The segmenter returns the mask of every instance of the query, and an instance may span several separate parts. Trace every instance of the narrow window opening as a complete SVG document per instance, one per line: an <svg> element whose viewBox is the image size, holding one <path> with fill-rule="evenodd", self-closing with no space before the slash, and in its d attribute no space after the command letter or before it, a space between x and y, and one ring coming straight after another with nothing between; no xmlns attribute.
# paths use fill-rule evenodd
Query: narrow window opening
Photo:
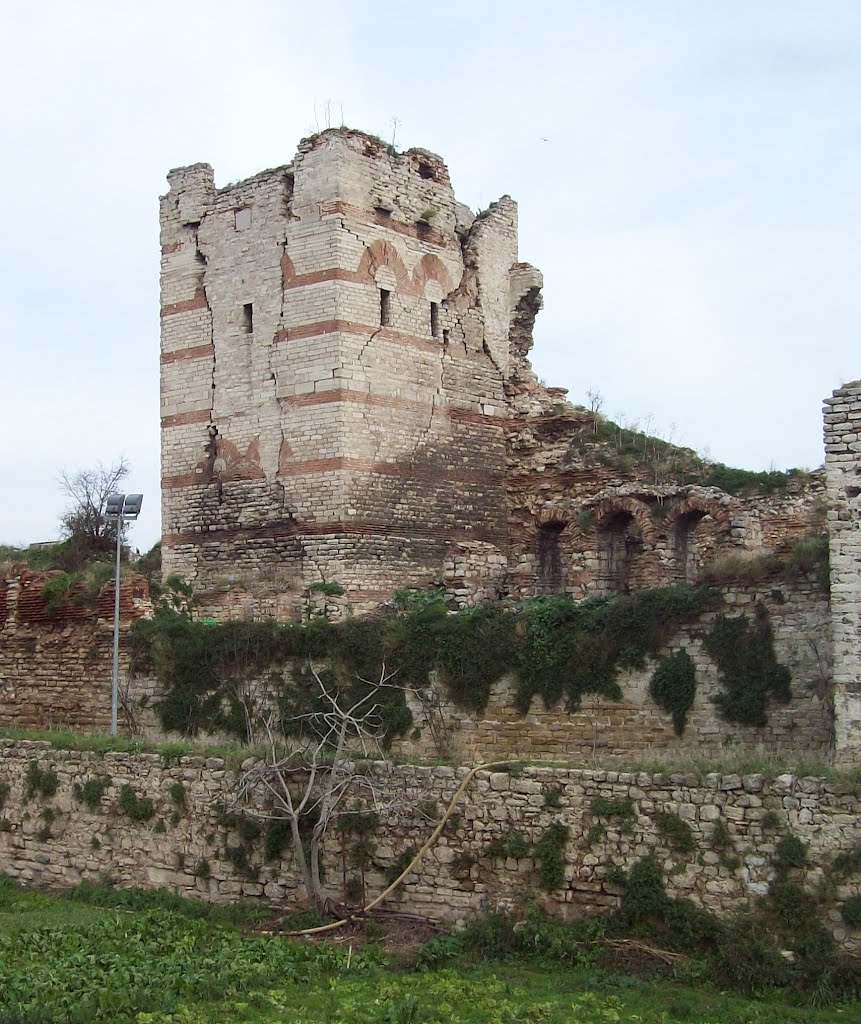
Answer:
<svg viewBox="0 0 861 1024"><path fill-rule="evenodd" d="M443 341L444 346L448 346L450 338L450 331L447 329L443 329L442 333Z"/></svg>
<svg viewBox="0 0 861 1024"><path fill-rule="evenodd" d="M391 310L391 294L389 290L384 289L380 289L380 326L386 326L390 324Z"/></svg>
<svg viewBox="0 0 861 1024"><path fill-rule="evenodd" d="M243 305L243 326L245 333L249 334L253 333L253 303L248 303Z"/></svg>
<svg viewBox="0 0 861 1024"><path fill-rule="evenodd" d="M438 337L440 332L439 315L439 303L435 302L430 302L430 323L431 335L434 337Z"/></svg>
<svg viewBox="0 0 861 1024"><path fill-rule="evenodd" d="M542 594L548 594L559 593L563 591L565 582L560 547L560 536L565 526L563 522L550 522L540 525L538 535L538 579L539 589Z"/></svg>

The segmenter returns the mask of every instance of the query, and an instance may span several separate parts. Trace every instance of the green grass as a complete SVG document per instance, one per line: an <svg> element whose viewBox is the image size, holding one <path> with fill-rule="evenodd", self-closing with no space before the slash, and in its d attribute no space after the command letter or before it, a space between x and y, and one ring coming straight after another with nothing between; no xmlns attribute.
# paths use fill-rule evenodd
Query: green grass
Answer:
<svg viewBox="0 0 861 1024"><path fill-rule="evenodd" d="M793 1007L777 1000L757 1001L683 985L671 979L650 983L592 966L532 967L521 963L449 964L418 971L388 960L375 945L358 946L349 936L321 945L246 932L236 911L201 906L164 892L117 891L109 886L84 886L62 896L24 890L0 878L0 1024L81 1024L85 1021L148 1024L214 1024L228 1019L243 1024L449 1024L600 1024L688 1022L692 1024L819 1024L857 1020L858 1006L832 1007L826 1010Z"/></svg>

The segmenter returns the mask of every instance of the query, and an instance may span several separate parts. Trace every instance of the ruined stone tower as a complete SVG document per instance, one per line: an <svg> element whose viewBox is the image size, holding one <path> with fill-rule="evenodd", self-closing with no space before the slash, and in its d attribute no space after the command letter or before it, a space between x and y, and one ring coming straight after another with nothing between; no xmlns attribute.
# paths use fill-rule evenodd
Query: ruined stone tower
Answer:
<svg viewBox="0 0 861 1024"><path fill-rule="evenodd" d="M161 199L161 388L163 552L165 572L186 576L209 608L240 600L254 613L295 614L297 595L314 582L342 582L357 608L385 599L399 585L426 584L439 574L449 546L466 540L505 549L505 388L515 363L528 351L540 274L517 261L517 205L506 196L477 218L456 201L443 160L421 149L396 155L374 137L341 128L303 140L293 163L216 190L211 167L201 163L169 172L170 191ZM531 312L522 312L525 295L532 294Z"/></svg>

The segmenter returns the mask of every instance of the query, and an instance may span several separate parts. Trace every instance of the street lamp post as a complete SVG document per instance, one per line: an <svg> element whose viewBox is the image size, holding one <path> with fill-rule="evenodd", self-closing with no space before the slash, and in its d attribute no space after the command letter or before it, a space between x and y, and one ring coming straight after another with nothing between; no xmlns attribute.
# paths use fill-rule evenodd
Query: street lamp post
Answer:
<svg viewBox="0 0 861 1024"><path fill-rule="evenodd" d="M141 509L143 496L139 494L112 494L107 497L105 519L116 523L115 599L114 604L111 709L111 736L117 735L118 705L118 669L119 635L120 581L120 564L122 533L125 522L137 519Z"/></svg>

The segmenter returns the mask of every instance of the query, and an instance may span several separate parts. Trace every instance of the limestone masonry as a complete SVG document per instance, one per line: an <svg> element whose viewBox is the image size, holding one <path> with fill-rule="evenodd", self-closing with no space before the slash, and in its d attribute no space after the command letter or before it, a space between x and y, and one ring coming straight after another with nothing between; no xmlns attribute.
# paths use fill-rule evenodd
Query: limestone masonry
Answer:
<svg viewBox="0 0 861 1024"><path fill-rule="evenodd" d="M786 774L770 781L761 775L624 772L533 767L516 774L479 771L443 834L391 898L389 906L438 919L459 921L533 897L567 917L616 908L623 890L617 874L650 853L665 870L669 894L686 896L721 915L744 910L766 892L777 871L779 839L789 832L808 846L807 864L792 875L809 892L821 891L839 854L858 849L861 802L855 786ZM0 741L0 775L7 783L6 802L0 818L0 860L5 874L26 883L61 887L109 876L127 885L162 887L218 903L242 897L289 903L301 897L301 884L290 849L274 860L266 860L260 838L247 846L220 811L235 785L236 772L220 758L182 757L167 766L162 755L57 751L44 743ZM386 874L406 851L421 847L466 774L466 768L374 764L375 782L399 796L373 836L373 850L363 867L368 895L383 891ZM539 885L535 845L554 821L568 827L563 884L549 893ZM344 901L358 880L358 866L332 842L326 857L326 890L334 902ZM843 924L838 907L861 890L858 874L838 880L823 914L838 940L858 948L858 935ZM124 814L118 800L124 786L131 786L137 799L152 800L152 818L136 823ZM660 827L661 815L677 816L690 830L693 848L681 853ZM34 767L57 776L57 790L50 799L27 793L26 776ZM598 798L628 807L629 821L600 818ZM494 852L493 842L504 842L515 831L526 843L519 857ZM86 806L76 788L98 779L105 787L95 806ZM172 794L177 786L184 795L180 804Z"/></svg>

